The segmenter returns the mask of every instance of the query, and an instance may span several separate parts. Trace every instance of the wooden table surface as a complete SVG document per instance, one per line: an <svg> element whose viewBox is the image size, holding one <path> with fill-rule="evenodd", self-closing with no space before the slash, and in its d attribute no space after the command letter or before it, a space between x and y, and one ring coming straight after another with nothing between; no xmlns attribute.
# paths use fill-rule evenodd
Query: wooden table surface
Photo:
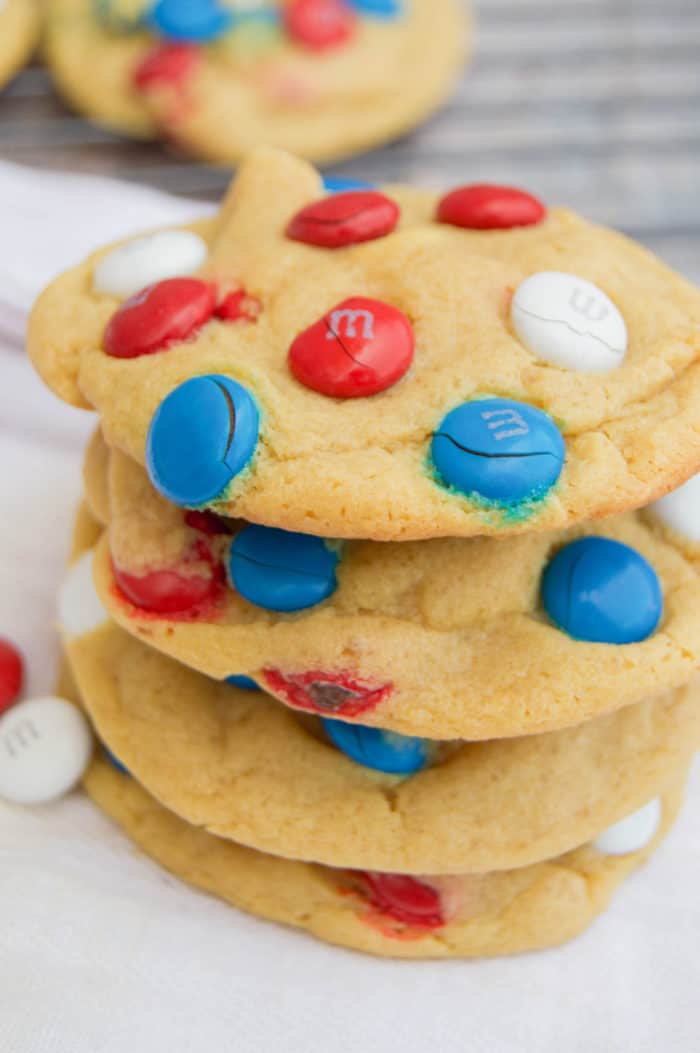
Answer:
<svg viewBox="0 0 700 1053"><path fill-rule="evenodd" d="M504 181L526 186L549 201L568 203L591 217L616 226L641 239L684 271L700 279L700 0L499 0L478 0L479 31L476 58L463 77L457 95L437 118L402 140L332 170L337 174L353 175L374 181L409 180L441 186L463 181ZM49 74L37 65L23 72L0 98L0 158L40 167L107 173L186 195L218 197L231 173L179 157L158 144L133 144L94 126L68 111L53 94Z"/></svg>

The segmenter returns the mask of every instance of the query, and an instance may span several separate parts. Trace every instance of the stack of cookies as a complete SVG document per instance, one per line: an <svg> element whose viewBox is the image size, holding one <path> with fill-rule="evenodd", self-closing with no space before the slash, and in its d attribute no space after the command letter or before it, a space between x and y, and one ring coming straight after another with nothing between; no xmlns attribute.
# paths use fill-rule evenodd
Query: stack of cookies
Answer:
<svg viewBox="0 0 700 1053"><path fill-rule="evenodd" d="M76 693L102 743L84 780L88 793L147 853L181 878L259 916L306 929L322 939L382 955L421 958L503 954L556 944L577 934L604 908L621 881L657 848L677 814L689 765L700 740L700 706L694 677L700 658L700 459L700 293L633 242L509 187L464 186L441 197L409 188L328 190L312 166L265 149L248 158L216 217L105 249L53 282L34 307L29 348L37 370L60 397L100 413L100 429L89 446L73 563L60 596L59 619Z"/></svg>

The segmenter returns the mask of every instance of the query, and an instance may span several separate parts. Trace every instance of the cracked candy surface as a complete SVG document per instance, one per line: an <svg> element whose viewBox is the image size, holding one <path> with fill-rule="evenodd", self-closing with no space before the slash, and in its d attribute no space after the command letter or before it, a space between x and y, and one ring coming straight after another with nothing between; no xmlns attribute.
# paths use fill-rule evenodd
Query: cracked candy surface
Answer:
<svg viewBox="0 0 700 1053"><path fill-rule="evenodd" d="M253 39L249 31L236 28L211 45L198 47L191 72L178 84L155 82L137 92L133 85L134 72L160 39L148 31L121 33L105 30L94 17L92 0L49 0L46 56L60 90L75 107L100 122L136 136L162 134L196 156L229 163L259 144L273 144L322 162L360 152L402 134L426 117L445 100L464 60L466 28L462 5L454 0L445 0L436 7L430 0L407 0L405 17L387 21L359 18L357 35L344 45L321 52L300 47L280 31Z"/></svg>
<svg viewBox="0 0 700 1053"><path fill-rule="evenodd" d="M98 546L97 587L113 618L139 640L220 681L233 673L249 675L287 702L269 670L297 677L313 670L393 686L376 707L356 714L358 722L436 739L479 739L527 734L575 724L688 681L700 662L700 548L663 528L649 513L635 513L564 532L518 536L505 545L494 539L440 539L408 543L347 542L337 568L338 588L327 601L301 613L278 614L250 604L230 586L223 590L217 606L202 616L167 618L137 609L119 590L114 579L114 564L134 575L171 567L184 575L210 572L190 557L194 545L203 541L222 559L240 522L221 524L228 533L206 538L185 522L185 513L157 494L143 469L118 451L108 455L96 436L85 464L88 502L112 518L108 533ZM650 562L661 579L665 610L658 630L642 643L622 646L576 641L556 627L541 608L541 574L554 553L571 539L593 533L630 544Z"/></svg>
<svg viewBox="0 0 700 1053"><path fill-rule="evenodd" d="M96 760L85 777L84 786L97 805L147 854L179 878L243 910L266 919L297 927L324 941L382 956L409 958L449 958L489 956L525 951L559 944L579 934L603 911L622 881L651 855L674 821L682 799L682 786L675 783L663 795L663 824L652 842L643 850L620 857L604 857L588 844L553 859L519 869L476 875L426 878L452 907L443 927L433 932L402 932L390 924L382 925L364 898L354 893L345 873L326 867L276 858L219 838L182 821L156 801L133 779L120 775L105 760Z"/></svg>
<svg viewBox="0 0 700 1053"><path fill-rule="evenodd" d="M425 192L390 190L404 211L399 229L388 237L339 250L320 249L288 240L283 233L294 212L322 194L316 171L286 155L264 149L245 163L217 218L192 225L211 246L202 274L224 288L241 286L262 304L256 323L232 325L213 319L189 342L140 359L116 360L101 350L104 330L120 301L92 292L92 274L105 249L52 283L36 304L30 324L29 351L41 375L63 399L100 410L107 442L144 464L147 431L155 410L171 390L192 376L223 373L248 387L261 407L261 439L251 464L211 506L219 512L270 525L328 536L398 540L546 530L640 506L684 481L700 467L700 293L639 246L564 209L553 209L541 225L509 231L467 231L432 222L437 198ZM534 506L503 512L446 490L433 477L427 464L431 435L454 405L486 393L531 403L549 413L563 431L568 452L563 473L552 491ZM302 387L289 372L286 353L295 337L335 305L356 294L385 301L405 313L415 329L416 351L413 366L398 384L371 398L334 400ZM629 331L629 350L621 367L605 374L585 374L542 363L519 343L510 325L509 304L514 288L531 273L554 269L573 272L597 284L619 307Z"/></svg>
<svg viewBox="0 0 700 1053"><path fill-rule="evenodd" d="M35 0L5 0L0 6L0 87L4 86L28 61L37 45L39 37L39 10Z"/></svg>
<svg viewBox="0 0 700 1053"><path fill-rule="evenodd" d="M363 869L418 873L477 872L521 866L570 850L647 802L688 761L700 742L700 709L697 684L665 694L576 728L540 736L476 743L448 743L435 750L431 766L407 779L383 774L355 763L331 745L314 718L300 718L268 696L230 687L183 668L108 624L67 643L67 655L85 707L102 740L141 784L169 809L188 822L217 835L283 856Z"/></svg>

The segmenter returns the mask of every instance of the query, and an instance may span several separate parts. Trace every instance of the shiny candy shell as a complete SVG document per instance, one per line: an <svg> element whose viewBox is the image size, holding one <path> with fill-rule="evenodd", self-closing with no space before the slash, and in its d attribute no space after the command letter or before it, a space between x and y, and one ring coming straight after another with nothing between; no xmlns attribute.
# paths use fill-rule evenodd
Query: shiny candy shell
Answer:
<svg viewBox="0 0 700 1053"><path fill-rule="evenodd" d="M386 236L394 230L400 218L399 206L379 191L365 191L348 191L330 195L308 205L295 215L287 227L287 236L293 240L316 246L332 249L340 248Z"/></svg>
<svg viewBox="0 0 700 1053"><path fill-rule="evenodd" d="M261 691L260 686L250 677L243 675L233 675L226 678L226 683L241 690L250 691Z"/></svg>
<svg viewBox="0 0 700 1053"><path fill-rule="evenodd" d="M329 737L335 746L356 762L369 768L389 774L410 775L422 770L428 762L428 747L425 740L382 730L378 728L347 724L340 721L323 718L322 722Z"/></svg>
<svg viewBox="0 0 700 1053"><path fill-rule="evenodd" d="M660 826L663 811L661 801L657 798L610 827L594 840L593 847L602 854L619 856L641 851L653 840Z"/></svg>
<svg viewBox="0 0 700 1053"><path fill-rule="evenodd" d="M148 287L126 301L113 316L105 330L104 349L111 356L119 358L132 358L155 353L167 349L170 345L187 341L213 316L216 305L215 292L212 286L196 278L171 278Z"/></svg>
<svg viewBox="0 0 700 1053"><path fill-rule="evenodd" d="M214 600L219 590L219 582L215 574L205 575L185 575L174 569L170 568L155 570L143 575L134 575L114 566L114 579L120 590L133 605L140 609L164 615L182 613Z"/></svg>
<svg viewBox="0 0 700 1053"><path fill-rule="evenodd" d="M19 651L9 640L0 638L0 714L15 703L21 692L24 674L22 657Z"/></svg>
<svg viewBox="0 0 700 1053"><path fill-rule="evenodd" d="M160 281L181 276L189 276L199 269L207 259L208 249L203 239L189 230L168 230L130 241L112 250L96 266L93 277L93 287L96 292L120 298L127 298Z"/></svg>
<svg viewBox="0 0 700 1053"><path fill-rule="evenodd" d="M92 734L86 719L78 708L60 698L48 697L21 702L6 712L0 720L0 797L10 802L24 805L48 803L60 797L73 788L82 776L89 762L92 750Z"/></svg>
<svg viewBox="0 0 700 1053"><path fill-rule="evenodd" d="M438 929L446 923L440 895L437 890L413 877L405 875L370 872L356 872L355 876L362 886L371 905L380 913L413 928Z"/></svg>
<svg viewBox="0 0 700 1053"><path fill-rule="evenodd" d="M565 444L557 427L546 413L527 404L500 398L490 398L464 402L445 417L433 437L431 449L432 461L438 477L444 485L465 495L506 506L542 497L556 482L562 470L565 457Z"/></svg>
<svg viewBox="0 0 700 1053"><path fill-rule="evenodd" d="M485 184L476 184L458 188L447 194L439 203L437 217L440 222L467 229L508 229L536 224L546 217L546 209L539 200L526 192L515 188Z"/></svg>
<svg viewBox="0 0 700 1053"><path fill-rule="evenodd" d="M213 501L222 495L228 485L249 463L257 447L259 428L259 414L253 398L244 387L228 377L214 374L192 378L175 388L163 401L152 419L148 434L146 454L148 473L155 488L170 501L181 506L195 506Z"/></svg>
<svg viewBox="0 0 700 1053"><path fill-rule="evenodd" d="M389 388L404 375L412 363L414 351L414 337L411 323L399 310L383 302L355 296L342 302L296 338L289 351L289 367L296 379L306 387L325 395L338 398L351 398L371 396Z"/></svg>
<svg viewBox="0 0 700 1053"><path fill-rule="evenodd" d="M651 509L658 519L664 524L693 542L700 542L700 472L679 488L652 504Z"/></svg>
<svg viewBox="0 0 700 1053"><path fill-rule="evenodd" d="M372 184L364 181L343 177L327 176L323 178L323 186L327 193L332 194L344 193L350 191L358 191L373 190Z"/></svg>
<svg viewBox="0 0 700 1053"><path fill-rule="evenodd" d="M341 45L350 39L354 32L356 20L355 15L344 0L293 0L284 7L284 22L287 33L296 42L311 50L323 50Z"/></svg>
<svg viewBox="0 0 700 1053"><path fill-rule="evenodd" d="M283 612L292 612L318 605L337 589L336 568L339 554L330 548L322 538L255 525L247 527L236 536L229 550L229 574L233 585L242 596L251 603L265 609Z"/></svg>
<svg viewBox="0 0 700 1053"><path fill-rule="evenodd" d="M154 31L171 40L195 43L206 43L217 39L229 30L233 23L233 13L215 0L157 0L150 13L149 21Z"/></svg>
<svg viewBox="0 0 700 1053"><path fill-rule="evenodd" d="M512 300L511 317L515 333L524 346L535 356L558 367L584 372L606 372L622 365L628 348L628 336L626 324L619 310L606 294L593 283L571 274L559 272L541 272L533 275L519 285Z"/></svg>
<svg viewBox="0 0 700 1053"><path fill-rule="evenodd" d="M575 639L589 642L622 645L640 642L648 638L657 628L663 612L663 596L659 580L652 566L634 549L617 541L600 537L587 537L571 543L559 551L546 568L542 583L542 599L547 614L558 627Z"/></svg>

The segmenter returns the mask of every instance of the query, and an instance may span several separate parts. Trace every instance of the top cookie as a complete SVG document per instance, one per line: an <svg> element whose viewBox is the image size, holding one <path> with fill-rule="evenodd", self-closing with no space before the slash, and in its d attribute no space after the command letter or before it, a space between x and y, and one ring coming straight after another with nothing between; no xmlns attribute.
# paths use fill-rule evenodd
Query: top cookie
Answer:
<svg viewBox="0 0 700 1053"><path fill-rule="evenodd" d="M229 163L257 145L270 143L322 162L363 151L398 136L428 116L447 97L465 57L465 19L463 5L451 0L205 0L50 0L46 47L47 60L63 93L76 107L102 123L136 136L163 134L187 150L207 159Z"/></svg>
<svg viewBox="0 0 700 1053"><path fill-rule="evenodd" d="M442 198L404 189L325 195L314 169L284 154L264 149L245 163L217 218L105 249L51 283L30 318L29 351L44 379L66 400L100 411L107 441L146 465L154 485L172 501L291 530L335 537L395 540L549 530L643 505L683 482L700 467L700 294L635 243L560 209L549 211L528 195L503 188L470 187Z"/></svg>

